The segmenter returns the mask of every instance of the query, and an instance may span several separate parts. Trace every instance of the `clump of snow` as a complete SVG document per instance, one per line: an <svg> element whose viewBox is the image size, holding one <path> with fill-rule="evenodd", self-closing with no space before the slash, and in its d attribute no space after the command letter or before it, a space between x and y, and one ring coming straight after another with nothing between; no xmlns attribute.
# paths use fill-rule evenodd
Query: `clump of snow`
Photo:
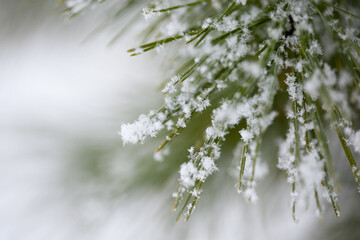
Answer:
<svg viewBox="0 0 360 240"><path fill-rule="evenodd" d="M146 137L150 136L151 137L155 137L159 131L163 129L164 125L163 123L166 117L165 114L155 114L151 113L147 115L143 114L139 116L138 120L132 123L123 124L119 132L124 144L129 143L139 143L137 142L143 143Z"/></svg>
<svg viewBox="0 0 360 240"><path fill-rule="evenodd" d="M242 138L242 139L245 143L249 143L249 141L253 139L254 135L252 132L244 129L242 130L240 130L240 134Z"/></svg>
<svg viewBox="0 0 360 240"><path fill-rule="evenodd" d="M183 163L180 168L180 182L185 188L189 188L193 186L194 186L196 178L195 177L196 172L197 174L197 170L196 168L192 162L186 162L188 163Z"/></svg>
<svg viewBox="0 0 360 240"><path fill-rule="evenodd" d="M323 53L323 51L318 41L317 40L313 40L310 45L309 52L312 55L322 55Z"/></svg>
<svg viewBox="0 0 360 240"><path fill-rule="evenodd" d="M288 87L287 90L292 101L297 101L297 102L301 107L303 100L303 92L302 85L296 82L296 79L294 75L292 74L288 74L286 79L285 82L286 83Z"/></svg>
<svg viewBox="0 0 360 240"><path fill-rule="evenodd" d="M179 80L180 82L180 76L176 75L170 78L172 79L167 83L162 91L163 94L167 93L171 94L176 93L177 90L176 89L175 85Z"/></svg>
<svg viewBox="0 0 360 240"><path fill-rule="evenodd" d="M202 161L202 165L205 171L209 173L210 174L215 171L218 170L214 162L214 161L215 160L210 157L205 157L200 161Z"/></svg>
<svg viewBox="0 0 360 240"><path fill-rule="evenodd" d="M224 17L223 20L214 24L215 29L221 32L228 32L233 30L238 27L239 23L234 19L230 17Z"/></svg>
<svg viewBox="0 0 360 240"><path fill-rule="evenodd" d="M206 18L202 25L202 28L205 29L209 27L210 25L211 27L211 25L213 22L214 21L210 18Z"/></svg>

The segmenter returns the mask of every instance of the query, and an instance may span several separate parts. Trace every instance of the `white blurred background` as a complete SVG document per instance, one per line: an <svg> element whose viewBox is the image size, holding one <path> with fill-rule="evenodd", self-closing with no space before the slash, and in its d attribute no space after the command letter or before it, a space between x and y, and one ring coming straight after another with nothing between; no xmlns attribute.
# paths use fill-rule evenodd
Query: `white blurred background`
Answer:
<svg viewBox="0 0 360 240"><path fill-rule="evenodd" d="M161 57L149 54L130 59L125 50L136 45L136 35L133 31L125 35L112 47L106 46L113 35L113 29L106 30L87 38L104 14L104 10L100 7L70 21L61 18L62 8L56 6L56 0L0 0L0 236L0 240L41 239L245 239L326 239L333 225L358 223L358 209L354 219L336 220L329 209L321 223L311 211L300 217L300 223L292 223L289 205L289 187L284 180L275 183L265 181L259 202L255 205L247 204L230 185L206 189L190 222L175 224L175 215L170 212L172 202L171 193L176 190L177 171L166 179L158 179L159 185L146 183L146 178L136 182L134 174L139 168L140 159L145 159L152 168L161 168L162 164L152 160L151 155L155 145L123 146L117 132L122 122L134 120L138 114L161 106L161 96L157 88L165 76ZM347 194L345 186L341 200L343 215L354 216L351 206L359 204L359 197L353 197L353 191ZM356 230L347 237L338 239L359 239ZM213 182L226 178L226 169ZM340 229L336 232L349 232Z"/></svg>

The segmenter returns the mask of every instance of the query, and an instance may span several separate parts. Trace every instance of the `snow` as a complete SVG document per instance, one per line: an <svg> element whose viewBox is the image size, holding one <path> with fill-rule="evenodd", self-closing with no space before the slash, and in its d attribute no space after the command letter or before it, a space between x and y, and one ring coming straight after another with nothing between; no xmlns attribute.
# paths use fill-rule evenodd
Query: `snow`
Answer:
<svg viewBox="0 0 360 240"><path fill-rule="evenodd" d="M310 45L309 52L312 55L322 55L323 53L323 51L318 41L317 40L313 40Z"/></svg>
<svg viewBox="0 0 360 240"><path fill-rule="evenodd" d="M217 167L216 167L213 159L209 157L206 157L202 158L202 165L205 171L209 173L210 174L215 171L218 170Z"/></svg>
<svg viewBox="0 0 360 240"><path fill-rule="evenodd" d="M238 21L235 20L229 17L224 17L222 21L215 23L214 26L218 31L223 32L228 32L233 30L237 28L239 25Z"/></svg>
<svg viewBox="0 0 360 240"><path fill-rule="evenodd" d="M195 182L195 174L197 173L197 169L196 168L192 162L186 162L188 163L183 163L180 168L180 181L183 186L187 188L194 186Z"/></svg>
<svg viewBox="0 0 360 240"><path fill-rule="evenodd" d="M246 143L250 143L248 142L254 138L254 134L251 132L247 130L240 130L240 134L242 138L242 140Z"/></svg>
<svg viewBox="0 0 360 240"><path fill-rule="evenodd" d="M179 80L180 82L180 76L176 75L172 77L171 78L171 79L166 85L162 91L162 93L167 94L165 93L173 94L177 92L177 90L175 86L175 85Z"/></svg>
<svg viewBox="0 0 360 240"><path fill-rule="evenodd" d="M119 132L124 144L131 143L136 143L140 142L143 143L146 137L150 136L151 137L156 137L157 133L164 128L163 121L165 120L165 116L162 114L156 114L153 118L151 113L147 115L143 114L139 116L138 120L133 123L131 123L123 124Z"/></svg>
<svg viewBox="0 0 360 240"><path fill-rule="evenodd" d="M287 89L289 96L292 101L296 101L301 107L303 100L303 92L302 85L296 82L296 77L292 74L287 74L287 77L285 81L288 87Z"/></svg>

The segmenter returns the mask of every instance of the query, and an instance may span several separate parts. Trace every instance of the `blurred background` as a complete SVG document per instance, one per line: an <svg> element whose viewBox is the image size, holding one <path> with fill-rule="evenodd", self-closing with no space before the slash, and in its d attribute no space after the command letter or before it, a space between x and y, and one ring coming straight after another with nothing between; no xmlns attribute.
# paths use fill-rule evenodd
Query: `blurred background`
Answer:
<svg viewBox="0 0 360 240"><path fill-rule="evenodd" d="M138 43L136 30L127 32L114 44L108 45L120 23L97 33L91 34L107 13L109 6L105 4L71 20L62 18L62 7L56 7L56 0L0 0L0 240L31 239L184 239L360 239L360 196L355 189L352 175L348 167L336 141L333 147L338 170L342 184L339 197L343 217L336 219L329 205L325 211L323 220L319 220L311 209L300 214L298 224L292 221L289 203L290 186L286 184L285 177L276 168L276 145L263 148L264 155L269 156L270 173L258 186L259 201L255 204L249 204L237 194L234 188L236 181L228 174L228 166L233 152L225 153L219 165L220 171L210 178L196 210L189 223L182 222L175 223L176 214L170 213L173 202L171 195L177 188L178 168L187 155L182 146L192 145L189 134L197 129L190 129L174 142L173 154L162 162L153 161L153 152L161 139L149 141L143 145L128 146L124 147L117 133L121 123L133 120L141 113L161 106L161 95L158 90L161 83L169 75L163 57L153 54L146 54L131 59L125 51ZM267 135L268 142L275 142L273 138L271 129Z"/></svg>

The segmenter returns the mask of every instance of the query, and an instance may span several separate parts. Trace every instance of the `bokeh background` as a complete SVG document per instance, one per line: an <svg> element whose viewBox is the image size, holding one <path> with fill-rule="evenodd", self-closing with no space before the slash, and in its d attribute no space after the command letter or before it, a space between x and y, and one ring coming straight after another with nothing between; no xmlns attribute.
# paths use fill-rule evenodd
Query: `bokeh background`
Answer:
<svg viewBox="0 0 360 240"><path fill-rule="evenodd" d="M233 152L227 151L219 164L220 171L210 178L196 210L189 223L182 222L175 223L175 214L171 213L172 202L171 193L177 190L178 167L186 157L185 147L192 144L190 135L196 133L196 128L185 131L184 136L174 141L173 153L162 162L153 161L153 151L161 140L151 140L144 144L124 147L117 133L121 123L133 120L139 114L161 106L161 95L158 90L161 83L169 74L164 56L151 53L131 58L124 51L140 42L136 26L127 32L115 43L109 46L110 41L121 26L121 21L95 33L93 31L105 19L111 6L106 4L71 20L62 18L62 7L56 7L56 0L0 0L0 239L6 240L35 239L91 239L97 240L118 239L329 239L360 240L360 195L356 190L350 170L335 138L329 133L336 163L336 167L340 174L341 188L339 197L342 216L339 220L335 218L329 205L325 211L323 219L319 220L311 209L301 212L298 224L292 221L289 204L290 185L286 184L285 177L276 168L276 140L273 136L277 125L266 136L270 145L263 147L264 154L268 159L270 174L258 184L259 200L256 204L248 204L234 189L236 180L231 177L228 170Z"/></svg>

